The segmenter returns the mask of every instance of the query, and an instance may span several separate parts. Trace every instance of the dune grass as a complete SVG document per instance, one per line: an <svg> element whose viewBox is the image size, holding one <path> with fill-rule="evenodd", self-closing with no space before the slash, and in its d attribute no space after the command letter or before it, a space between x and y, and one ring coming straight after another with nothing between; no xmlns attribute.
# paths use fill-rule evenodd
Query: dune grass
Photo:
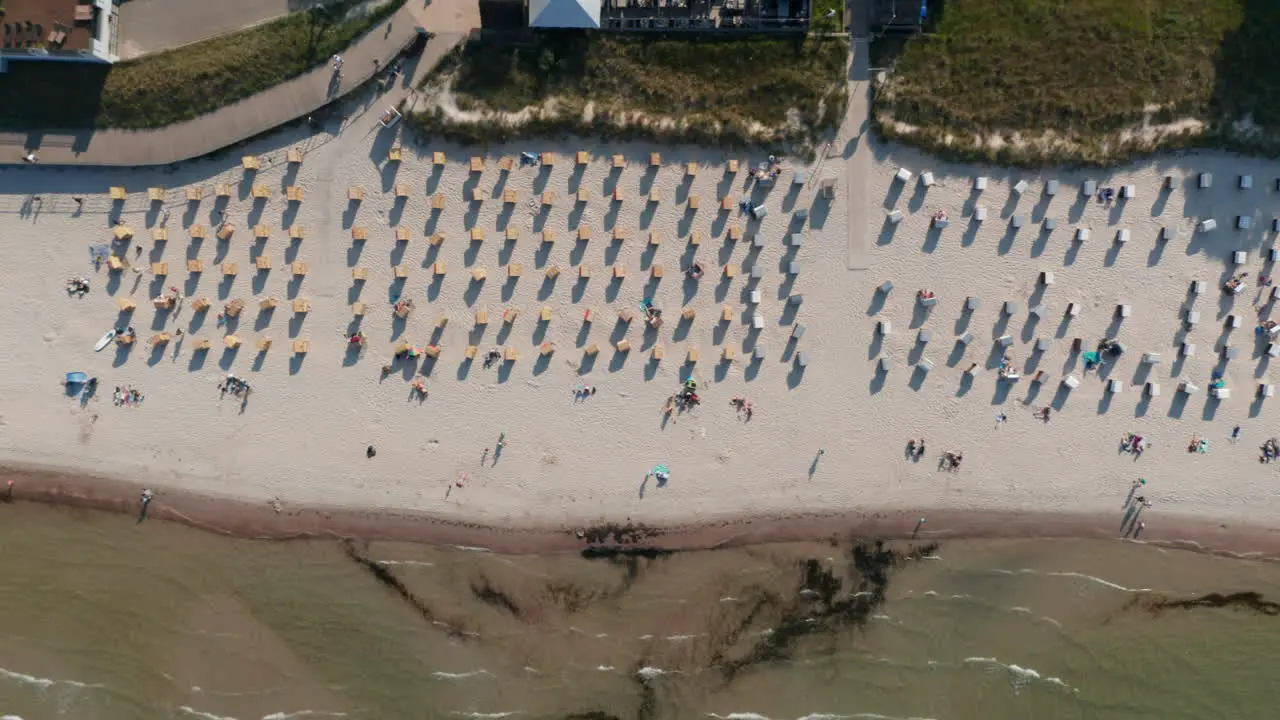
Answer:
<svg viewBox="0 0 1280 720"><path fill-rule="evenodd" d="M429 84L452 78L457 105L465 111L512 113L529 108L555 106L554 118L545 113L517 128L499 123L466 123L451 129L456 134L470 133L478 141L501 140L505 135L564 132L647 135L736 144L757 142L804 142L837 124L842 117L848 44L845 38L685 36L679 37L622 36L608 33L551 32L522 37L520 41L496 46L492 41L470 42L453 62L444 64ZM428 120L429 129L442 133L450 123L438 114ZM588 102L593 111L589 120L583 117ZM638 115L650 119L646 123L633 122Z"/></svg>
<svg viewBox="0 0 1280 720"><path fill-rule="evenodd" d="M21 102L0 103L0 126L10 129L155 128L191 119L253 95L318 67L399 9L405 0L394 0L363 13L351 12L362 4L359 0L344 1L317 7L235 33L108 66L75 63L17 62L9 64L9 73L0 76L0 97L21 98Z"/></svg>
<svg viewBox="0 0 1280 720"><path fill-rule="evenodd" d="M1280 130L1280 84L1269 70L1272 40L1280 29L1280 3L1263 0L949 0L931 33L908 42L894 61L889 81L878 92L874 111L876 126L885 134L938 152L1010 163L1058 162L1100 164L1116 162L1136 153L1189 144L1248 146L1272 141L1266 133L1243 133L1231 124L1247 117L1259 126Z"/></svg>

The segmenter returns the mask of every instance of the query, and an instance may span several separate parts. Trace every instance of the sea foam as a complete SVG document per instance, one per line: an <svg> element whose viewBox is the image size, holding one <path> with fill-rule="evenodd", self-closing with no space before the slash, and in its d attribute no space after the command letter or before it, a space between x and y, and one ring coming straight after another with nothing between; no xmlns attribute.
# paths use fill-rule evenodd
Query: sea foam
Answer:
<svg viewBox="0 0 1280 720"><path fill-rule="evenodd" d="M0 678L5 678L23 684L43 689L47 689L56 686L63 686L77 688L93 688L102 686L71 680L61 680L44 678L0 668Z"/></svg>
<svg viewBox="0 0 1280 720"><path fill-rule="evenodd" d="M224 716L195 709L185 705L177 708L186 715L204 720L238 720L230 716Z"/></svg>
<svg viewBox="0 0 1280 720"><path fill-rule="evenodd" d="M482 668L480 669L466 672L456 673L437 671L432 673L431 678L439 680L458 680L484 676L489 677L493 677L492 673Z"/></svg>
<svg viewBox="0 0 1280 720"><path fill-rule="evenodd" d="M969 657L964 660L965 664L970 664L1002 669L1009 673L1015 690L1032 684L1036 682L1043 682L1072 692L1076 690L1057 677L1044 677L1037 671L1031 668L1025 668L1015 664L1005 664L994 658L980 657Z"/></svg>

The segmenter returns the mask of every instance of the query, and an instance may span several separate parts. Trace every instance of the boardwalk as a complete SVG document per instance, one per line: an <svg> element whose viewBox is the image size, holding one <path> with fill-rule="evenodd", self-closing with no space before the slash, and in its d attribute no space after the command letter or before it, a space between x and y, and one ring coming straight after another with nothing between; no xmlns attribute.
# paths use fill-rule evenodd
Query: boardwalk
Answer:
<svg viewBox="0 0 1280 720"><path fill-rule="evenodd" d="M385 24L364 36L345 52L344 74L335 88L331 88L332 69L326 65L245 100L184 123L146 131L108 130L60 133L0 133L0 158L16 163L23 148L35 150L43 165L145 166L170 164L209 154L306 115L367 82L380 66L384 65L415 37L418 16L406 5ZM408 95L413 83L431 69L464 35L457 32L434 36L421 57L408 67L402 83L382 99L391 106Z"/></svg>

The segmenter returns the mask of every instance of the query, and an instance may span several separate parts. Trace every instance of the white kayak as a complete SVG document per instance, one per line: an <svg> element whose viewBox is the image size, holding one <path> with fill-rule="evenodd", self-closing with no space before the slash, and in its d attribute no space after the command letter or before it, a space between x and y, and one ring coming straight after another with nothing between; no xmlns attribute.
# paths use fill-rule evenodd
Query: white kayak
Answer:
<svg viewBox="0 0 1280 720"><path fill-rule="evenodd" d="M103 335L94 347L94 351L101 351L116 337L117 332L114 328Z"/></svg>

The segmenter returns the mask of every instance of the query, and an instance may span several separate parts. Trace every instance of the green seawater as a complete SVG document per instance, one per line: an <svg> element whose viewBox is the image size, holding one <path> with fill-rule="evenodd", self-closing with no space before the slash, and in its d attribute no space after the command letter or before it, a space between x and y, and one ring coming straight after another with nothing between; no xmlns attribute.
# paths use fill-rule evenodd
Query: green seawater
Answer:
<svg viewBox="0 0 1280 720"><path fill-rule="evenodd" d="M280 542L231 539L180 526L107 514L18 504L0 508L0 715L20 718L270 720L313 718L911 718L1000 720L1018 718L1272 718L1280 697L1280 614L1280 566L1113 541L1021 540L944 542L917 558L906 542L877 547L851 541L765 545L644 557L511 556L479 550L396 543ZM1212 593L1258 593L1227 605L1176 605Z"/></svg>

